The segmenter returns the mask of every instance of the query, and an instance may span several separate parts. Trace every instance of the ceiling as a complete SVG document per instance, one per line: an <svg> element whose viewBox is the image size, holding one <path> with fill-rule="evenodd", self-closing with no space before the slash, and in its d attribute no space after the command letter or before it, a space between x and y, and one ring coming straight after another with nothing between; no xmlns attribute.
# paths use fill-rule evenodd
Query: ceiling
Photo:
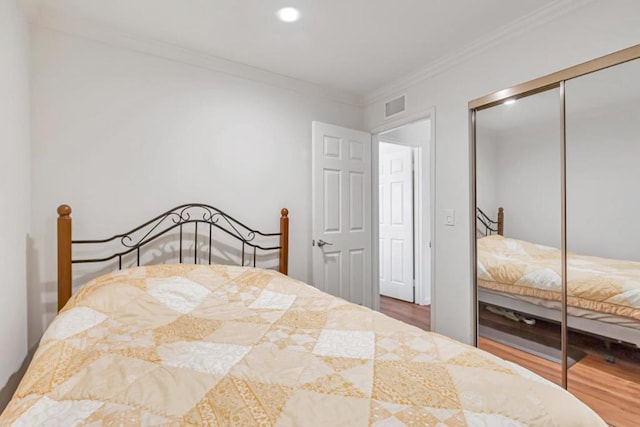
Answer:
<svg viewBox="0 0 640 427"><path fill-rule="evenodd" d="M545 7L552 7L563 0L298 0L27 0L34 4L40 16L59 17L102 25L127 34L170 44L352 94L363 96L391 82L425 67L518 20ZM295 6L301 11L301 20L287 25L277 20L275 13L282 6Z"/></svg>

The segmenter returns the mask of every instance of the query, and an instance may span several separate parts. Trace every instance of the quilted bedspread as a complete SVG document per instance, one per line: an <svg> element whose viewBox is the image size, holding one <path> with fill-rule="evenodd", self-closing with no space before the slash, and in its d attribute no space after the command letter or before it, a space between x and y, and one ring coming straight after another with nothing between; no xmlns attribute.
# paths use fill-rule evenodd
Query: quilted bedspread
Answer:
<svg viewBox="0 0 640 427"><path fill-rule="evenodd" d="M541 298L557 301L561 301L561 252L557 249L496 235L484 237L478 240L478 283L480 287L507 293ZM567 281L568 305L571 306L640 320L640 263L636 262L577 255L569 252L567 262Z"/></svg>
<svg viewBox="0 0 640 427"><path fill-rule="evenodd" d="M193 425L282 426L499 425L605 426L591 410L567 392L520 367L440 335L429 333L319 291L315 288L272 271L229 266L163 265L126 270L95 279L76 294L49 327L17 392L0 418L0 425Z"/></svg>

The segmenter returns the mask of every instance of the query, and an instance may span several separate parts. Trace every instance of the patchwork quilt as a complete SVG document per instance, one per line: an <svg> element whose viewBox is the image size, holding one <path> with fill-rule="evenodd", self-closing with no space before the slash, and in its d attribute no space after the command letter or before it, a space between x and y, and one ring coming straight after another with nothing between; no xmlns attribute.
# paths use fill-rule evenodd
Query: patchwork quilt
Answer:
<svg viewBox="0 0 640 427"><path fill-rule="evenodd" d="M558 249L495 235L484 237L478 240L478 285L484 288L511 294L535 297L557 301L561 301L562 278L561 253ZM636 319L640 321L640 263L636 262L577 255L569 252L567 262L567 293L569 306Z"/></svg>
<svg viewBox="0 0 640 427"><path fill-rule="evenodd" d="M440 335L429 333L327 294L273 271L225 266L161 265L115 272L92 281L75 295L46 331L33 360L11 402L0 417L0 425L30 426L45 425L111 425L310 426L473 425L512 426L552 425L573 426L605 426L601 419L568 392L513 364Z"/></svg>

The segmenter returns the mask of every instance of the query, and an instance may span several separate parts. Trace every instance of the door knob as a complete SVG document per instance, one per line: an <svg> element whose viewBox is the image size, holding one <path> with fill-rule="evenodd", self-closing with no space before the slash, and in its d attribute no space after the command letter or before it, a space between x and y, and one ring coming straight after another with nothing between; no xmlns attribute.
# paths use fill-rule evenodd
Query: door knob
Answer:
<svg viewBox="0 0 640 427"><path fill-rule="evenodd" d="M325 242L325 241L321 239L317 241L317 245L318 247L322 247L326 245L333 245L333 243L327 242Z"/></svg>

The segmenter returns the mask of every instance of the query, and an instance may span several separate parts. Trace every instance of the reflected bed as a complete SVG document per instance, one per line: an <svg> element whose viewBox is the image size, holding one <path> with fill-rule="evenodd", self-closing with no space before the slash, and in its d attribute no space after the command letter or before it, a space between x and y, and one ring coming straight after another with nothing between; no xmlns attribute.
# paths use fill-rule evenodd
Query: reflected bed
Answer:
<svg viewBox="0 0 640 427"><path fill-rule="evenodd" d="M493 235L480 238L477 243L478 263L478 289L480 301L538 317L558 321L560 317L561 285L561 254L559 250L525 241L507 238L500 235ZM640 263L577 255L569 253L567 262L568 276L567 280L569 327L602 336L640 345Z"/></svg>

